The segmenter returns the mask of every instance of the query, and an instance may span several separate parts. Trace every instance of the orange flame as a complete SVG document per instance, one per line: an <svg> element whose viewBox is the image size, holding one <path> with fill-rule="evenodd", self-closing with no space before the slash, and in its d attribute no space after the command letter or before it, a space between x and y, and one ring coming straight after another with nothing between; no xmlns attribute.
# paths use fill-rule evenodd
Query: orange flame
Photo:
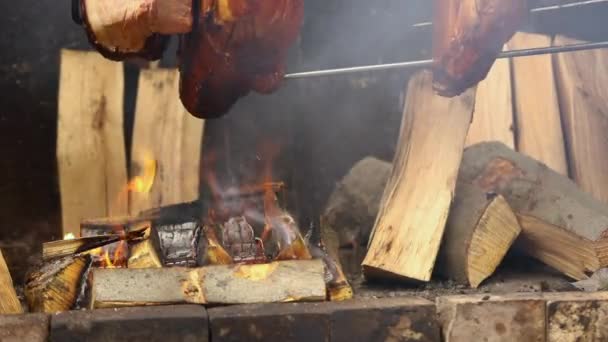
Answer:
<svg viewBox="0 0 608 342"><path fill-rule="evenodd" d="M157 169L157 161L151 158L147 157L143 160L143 165L141 165L141 174L136 176L128 183L127 187L128 191L140 193L149 193L153 187Z"/></svg>

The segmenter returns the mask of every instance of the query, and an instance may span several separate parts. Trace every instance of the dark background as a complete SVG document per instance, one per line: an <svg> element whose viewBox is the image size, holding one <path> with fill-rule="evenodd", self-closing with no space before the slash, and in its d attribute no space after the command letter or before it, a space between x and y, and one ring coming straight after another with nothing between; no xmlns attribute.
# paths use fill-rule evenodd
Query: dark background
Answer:
<svg viewBox="0 0 608 342"><path fill-rule="evenodd" d="M226 183L241 183L252 177L251 173L258 161L259 143L268 140L281 144L281 153L275 164L275 178L286 181L290 188L291 202L302 222L317 217L335 182L341 178L356 161L370 154L388 160L392 158L401 117L402 93L409 73L391 71L371 74L289 81L273 96L252 95L239 102L227 117L207 123L203 153L213 152L219 161L215 165ZM27 266L36 260L41 242L60 238L60 206L55 156L59 54L60 48L89 49L83 30L71 21L69 0L0 0L0 245L17 282L21 282ZM409 29L412 24L430 19L432 1L419 0L306 0L306 16L300 39L292 50L288 71L299 71L427 58L431 42L428 29ZM536 16L530 25L534 30L567 32L588 39L608 38L603 20L608 12L604 4L585 9ZM135 65L126 65L125 134L129 146L138 71ZM173 60L170 52L162 65L170 66ZM555 3L560 1L537 1L530 5Z"/></svg>

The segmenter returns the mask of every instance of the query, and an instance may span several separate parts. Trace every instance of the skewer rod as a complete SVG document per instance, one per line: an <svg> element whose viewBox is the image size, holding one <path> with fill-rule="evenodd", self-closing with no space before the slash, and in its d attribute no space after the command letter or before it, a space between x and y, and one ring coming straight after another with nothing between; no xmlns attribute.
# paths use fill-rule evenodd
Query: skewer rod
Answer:
<svg viewBox="0 0 608 342"><path fill-rule="evenodd" d="M283 77L286 79L294 79L314 77L331 76L346 74L397 69L422 68L431 66L433 62L432 58L426 60L410 61L404 62L385 64L351 67L302 72L288 74ZM550 54L597 49L604 48L608 48L608 41L602 42L593 42L549 47L525 49L509 51L500 53L497 58L511 58Z"/></svg>

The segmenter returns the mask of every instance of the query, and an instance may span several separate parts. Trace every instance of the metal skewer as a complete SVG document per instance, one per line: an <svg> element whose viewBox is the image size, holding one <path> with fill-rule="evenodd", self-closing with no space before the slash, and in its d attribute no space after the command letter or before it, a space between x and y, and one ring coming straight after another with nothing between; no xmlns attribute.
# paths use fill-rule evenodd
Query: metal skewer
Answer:
<svg viewBox="0 0 608 342"><path fill-rule="evenodd" d="M331 76L345 74L396 69L422 68L431 66L434 60L430 59L422 60L385 64L372 65L311 71L286 74L283 78L288 79L294 79L314 77ZM558 46L526 49L507 51L500 53L497 58L511 58L550 54L588 50L604 48L608 48L608 40L601 42L594 42L574 44Z"/></svg>
<svg viewBox="0 0 608 342"><path fill-rule="evenodd" d="M607 3L607 0L588 0L584 1L549 6L534 8L529 11L531 13L540 13L579 7L601 3ZM423 28L432 26L432 22L423 22L412 25L413 28Z"/></svg>

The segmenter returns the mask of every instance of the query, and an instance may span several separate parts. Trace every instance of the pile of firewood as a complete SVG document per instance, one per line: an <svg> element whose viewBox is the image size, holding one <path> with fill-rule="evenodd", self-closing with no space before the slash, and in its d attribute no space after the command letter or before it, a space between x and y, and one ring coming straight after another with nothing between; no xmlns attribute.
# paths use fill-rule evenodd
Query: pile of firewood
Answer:
<svg viewBox="0 0 608 342"><path fill-rule="evenodd" d="M476 89L471 89L460 96L448 99L432 93L430 72L421 72L410 80L399 141L393 164L370 157L358 162L340 183L330 198L322 222L330 228L342 231L340 238L341 245L357 245L368 241L368 250L362 265L364 276L369 280L387 278L428 282L433 275L440 275L475 288L494 273L509 251L527 255L540 261L574 280L583 280L602 268L608 267L608 206L581 188L564 174L553 170L545 164L498 141L487 141L464 146L475 107Z"/></svg>
<svg viewBox="0 0 608 342"><path fill-rule="evenodd" d="M352 298L352 290L334 253L326 248L319 234L313 232L304 238L290 214L279 206L277 192L281 188L275 183L269 183L241 195L251 202L254 197L263 205L265 221L262 231L254 228L245 214L238 215L225 210L220 213L217 207L205 211L199 202L181 204L145 211L133 217L84 220L80 226L80 237L49 242L43 245L43 263L27 276L25 293L30 310L36 312L55 312L81 308L94 308L183 303L208 304L234 304L276 302L341 300Z"/></svg>

